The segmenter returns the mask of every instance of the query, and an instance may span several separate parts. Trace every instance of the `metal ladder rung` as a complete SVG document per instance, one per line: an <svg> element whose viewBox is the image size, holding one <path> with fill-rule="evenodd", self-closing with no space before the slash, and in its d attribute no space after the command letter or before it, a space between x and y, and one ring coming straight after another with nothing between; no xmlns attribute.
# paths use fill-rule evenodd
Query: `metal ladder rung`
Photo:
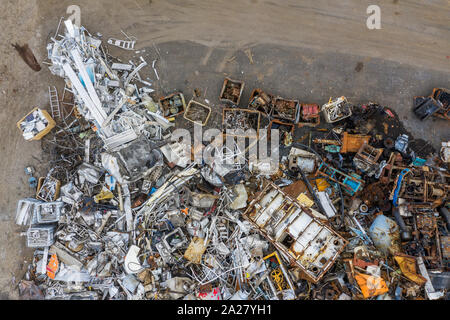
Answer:
<svg viewBox="0 0 450 320"><path fill-rule="evenodd" d="M110 44L126 50L134 50L135 41L117 40L119 39L117 39L112 38L108 40L108 44Z"/></svg>
<svg viewBox="0 0 450 320"><path fill-rule="evenodd" d="M57 92L56 87L52 86L54 87L49 87L50 106L51 108L52 117L56 120L57 118L61 119L61 113L59 101Z"/></svg>

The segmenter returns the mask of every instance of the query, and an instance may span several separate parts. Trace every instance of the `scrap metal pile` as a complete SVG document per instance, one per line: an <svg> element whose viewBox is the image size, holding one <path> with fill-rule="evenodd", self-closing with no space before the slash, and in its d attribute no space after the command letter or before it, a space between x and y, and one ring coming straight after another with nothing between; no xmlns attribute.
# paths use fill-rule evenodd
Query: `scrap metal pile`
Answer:
<svg viewBox="0 0 450 320"><path fill-rule="evenodd" d="M221 166L192 161L196 150L171 139L174 126L172 118L180 116L201 126L207 125L212 109L207 102L190 101L186 107L184 94L176 92L154 102L152 83L139 75L148 64L141 56L139 64L124 64L108 54L100 39L67 20L63 34L56 34L47 47L51 72L65 80L64 94L60 98L50 89L51 117L37 109L31 113L43 115L38 129L32 116L25 117L19 127L27 139L41 140L50 165L47 176L37 179L30 177L37 195L18 201L16 220L26 231L26 246L36 249L27 273L18 286L23 299L174 299L253 300L444 299L449 285L450 238L449 191L449 144L445 142L439 155L424 151L425 147L403 132L391 131L400 125L397 117L390 109L374 104L355 106L342 97L330 101L321 107L254 90L246 108L238 108L244 86L243 82L226 78L219 99L229 107L223 109L223 134L230 128L252 129L261 138L261 128L280 131L280 160L272 172L263 165L250 165L246 160ZM235 148L215 148L213 164L225 159L246 158L246 150L239 149L236 143ZM134 41L110 39L109 44L133 51ZM304 133L302 138L296 140L294 132ZM33 176L33 170L27 167L26 173Z"/></svg>

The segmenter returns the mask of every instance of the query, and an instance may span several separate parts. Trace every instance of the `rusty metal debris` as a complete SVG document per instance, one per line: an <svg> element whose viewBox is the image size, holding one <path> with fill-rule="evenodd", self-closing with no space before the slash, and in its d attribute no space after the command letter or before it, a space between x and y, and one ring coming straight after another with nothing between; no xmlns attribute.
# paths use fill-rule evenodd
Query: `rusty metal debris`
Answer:
<svg viewBox="0 0 450 320"><path fill-rule="evenodd" d="M254 226L259 231L283 254L287 255L289 263L295 265L314 283L318 282L332 265L347 243L345 239L330 228L322 223L316 218L312 212L313 209L303 207L283 192L275 185L269 182L267 187L261 192L257 198L250 203L244 215Z"/></svg>
<svg viewBox="0 0 450 320"><path fill-rule="evenodd" d="M47 48L51 72L65 80L62 94L58 95L56 87L50 86L51 115L37 107L17 124L26 140L41 140L48 172L29 185L36 191L17 203L16 224L23 229L27 246L36 250L19 289L22 299L99 299L112 300L151 299L280 300L443 299L448 289L450 227L449 202L449 143L444 141L439 152L418 142L400 126L399 118L389 109L376 104L353 105L343 96L322 105L283 98L260 89L253 90L247 105L239 106L245 82L226 78L216 100L233 105L227 107L216 105L195 89L195 99L186 104L183 92L159 92L143 74L148 73L160 80L154 62L150 65L143 57L126 63L107 54L107 44L133 51L135 40L110 40L105 44L83 28L66 20L64 32L52 38ZM183 124L207 126L213 113L223 116L218 136L232 139L225 145L200 143L192 146L184 139L170 139ZM255 161L248 154L254 142L271 142L270 158ZM435 114L444 114L448 104L447 90L436 88L430 99L442 104ZM28 166L26 173L32 177L34 170ZM280 137L279 144L273 145L277 133ZM238 141L248 139L252 142L242 145ZM204 156L200 162L195 159L200 153Z"/></svg>
<svg viewBox="0 0 450 320"><path fill-rule="evenodd" d="M320 123L320 116L319 112L320 110L318 105L316 104L306 104L302 103L300 106L300 120L298 124L299 127L304 126L317 127Z"/></svg>
<svg viewBox="0 0 450 320"><path fill-rule="evenodd" d="M188 105L185 112L184 113L184 118L194 123L200 124L201 126L205 126L207 123L210 117L211 113L211 108L208 106L196 101L192 100L188 103Z"/></svg>
<svg viewBox="0 0 450 320"><path fill-rule="evenodd" d="M170 95L165 97L160 98L159 102L163 110L164 116L167 118L173 117L178 115L184 113L184 112L186 108L186 104L184 99L184 95L181 93L174 93Z"/></svg>
<svg viewBox="0 0 450 320"><path fill-rule="evenodd" d="M299 101L295 100L290 100L279 97L277 97L274 102L273 117L276 118L298 124L300 117L300 106Z"/></svg>
<svg viewBox="0 0 450 320"><path fill-rule="evenodd" d="M224 108L222 122L223 132L225 135L248 136L258 136L260 125L260 114L259 112L247 109L231 108Z"/></svg>
<svg viewBox="0 0 450 320"><path fill-rule="evenodd" d="M224 102L228 102L233 104L234 105L238 105L245 85L243 81L233 80L229 78L225 78L222 89L219 99Z"/></svg>

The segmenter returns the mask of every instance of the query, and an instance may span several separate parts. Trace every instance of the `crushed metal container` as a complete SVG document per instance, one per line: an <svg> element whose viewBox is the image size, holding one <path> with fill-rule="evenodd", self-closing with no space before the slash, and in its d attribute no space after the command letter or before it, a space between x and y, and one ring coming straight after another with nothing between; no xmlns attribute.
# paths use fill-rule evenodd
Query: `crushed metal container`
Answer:
<svg viewBox="0 0 450 320"><path fill-rule="evenodd" d="M312 282L317 283L331 267L334 263L347 244L347 240L319 220L311 213L311 209L303 207L295 200L291 198L282 191L273 182L268 182L267 186L250 204L244 214L244 217L264 236L279 250L287 256L290 262L298 266Z"/></svg>
<svg viewBox="0 0 450 320"><path fill-rule="evenodd" d="M179 92L176 92L164 97L160 98L159 102L163 111L164 116L165 118L169 118L174 117L181 114L185 112L186 106L185 99L183 94Z"/></svg>
<svg viewBox="0 0 450 320"><path fill-rule="evenodd" d="M63 207L64 206L64 202L60 201L56 202L50 202L40 203L36 205L35 204L34 212L36 219L36 223L42 224L58 222L61 216Z"/></svg>
<svg viewBox="0 0 450 320"><path fill-rule="evenodd" d="M225 78L219 97L220 101L232 103L234 105L239 105L240 100L244 87L245 83L242 81L237 80L233 80L229 78Z"/></svg>
<svg viewBox="0 0 450 320"><path fill-rule="evenodd" d="M27 247L34 248L38 248L47 247L51 246L54 242L54 236L55 226L48 225L50 226L33 226L28 229L26 234L27 240Z"/></svg>
<svg viewBox="0 0 450 320"><path fill-rule="evenodd" d="M29 224L30 221L33 221L35 211L35 207L42 202L38 200L31 198L25 198L27 199L22 199L18 201L16 213L16 218L15 220L16 224L21 225L25 225Z"/></svg>
<svg viewBox="0 0 450 320"><path fill-rule="evenodd" d="M188 104L188 105L184 114L184 118L187 120L205 127L211 115L211 108L208 106L193 100L191 100Z"/></svg>

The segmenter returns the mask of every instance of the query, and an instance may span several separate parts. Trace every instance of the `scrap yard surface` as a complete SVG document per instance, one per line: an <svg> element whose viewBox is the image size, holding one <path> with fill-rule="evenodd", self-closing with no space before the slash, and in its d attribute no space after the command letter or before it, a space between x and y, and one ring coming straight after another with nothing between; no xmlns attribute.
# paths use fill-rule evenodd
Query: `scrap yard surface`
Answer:
<svg viewBox="0 0 450 320"><path fill-rule="evenodd" d="M111 1L2 0L0 56L0 147L3 158L0 167L0 299L103 300L449 300L450 159L450 2L442 0L425 2L416 0L362 1L268 1L264 0L220 1L133 0Z"/></svg>

